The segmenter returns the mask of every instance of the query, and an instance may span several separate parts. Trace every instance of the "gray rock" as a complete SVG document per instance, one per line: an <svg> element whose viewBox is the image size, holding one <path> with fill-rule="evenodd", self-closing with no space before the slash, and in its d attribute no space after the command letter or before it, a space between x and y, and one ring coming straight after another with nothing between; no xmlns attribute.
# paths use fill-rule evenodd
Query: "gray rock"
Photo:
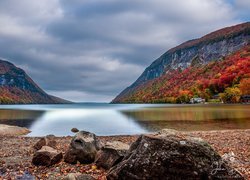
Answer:
<svg viewBox="0 0 250 180"><path fill-rule="evenodd" d="M96 135L92 133L84 131L80 131L74 136L71 142L70 146L65 155L64 160L66 162L72 164L76 164L78 160L81 163L86 164L94 162L96 153L99 149L99 143L96 138Z"/></svg>
<svg viewBox="0 0 250 180"><path fill-rule="evenodd" d="M63 179L66 180L76 180L76 177L80 174L76 173L70 173Z"/></svg>
<svg viewBox="0 0 250 180"><path fill-rule="evenodd" d="M167 136L175 135L180 134L180 131L179 131L172 129L162 129L160 132L156 133L156 135Z"/></svg>
<svg viewBox="0 0 250 180"><path fill-rule="evenodd" d="M129 148L129 145L120 141L111 141L113 142L108 142L103 146L106 148L110 148L115 149L120 152L123 153L124 150L126 153Z"/></svg>
<svg viewBox="0 0 250 180"><path fill-rule="evenodd" d="M96 165L105 169L109 169L121 161L127 152L129 148L129 145L121 142L119 141L114 141L112 142L107 142L104 147L101 148L97 153L95 160Z"/></svg>
<svg viewBox="0 0 250 180"><path fill-rule="evenodd" d="M223 161L219 154L216 152L206 143L197 139L191 140L191 136L187 138L174 135L163 136L151 135L141 135L131 146L127 154L122 161L110 169L107 176L107 180L120 179L161 179L236 179L243 179L241 175L237 171L230 167L227 163Z"/></svg>
<svg viewBox="0 0 250 180"><path fill-rule="evenodd" d="M95 179L91 176L87 174L75 173L71 173L67 175L64 179L65 180L93 180Z"/></svg>
<svg viewBox="0 0 250 180"><path fill-rule="evenodd" d="M54 164L59 163L63 157L63 156L61 152L59 152L51 147L47 146L43 146L40 150L36 151L33 157L32 162L34 165L39 166L50 166Z"/></svg>
<svg viewBox="0 0 250 180"><path fill-rule="evenodd" d="M57 143L55 140L55 136L53 135L49 135L47 136L42 138L33 146L34 150L37 150L35 151L39 150L44 146L48 146L56 149Z"/></svg>

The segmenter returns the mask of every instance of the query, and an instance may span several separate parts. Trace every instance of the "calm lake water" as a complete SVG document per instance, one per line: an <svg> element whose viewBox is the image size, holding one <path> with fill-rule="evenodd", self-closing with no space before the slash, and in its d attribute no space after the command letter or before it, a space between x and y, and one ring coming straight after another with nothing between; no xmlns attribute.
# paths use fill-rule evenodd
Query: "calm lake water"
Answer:
<svg viewBox="0 0 250 180"><path fill-rule="evenodd" d="M81 130L91 131L99 135L113 135L136 134L156 131L164 128L168 128L186 131L201 130L214 130L237 129L250 129L250 105L168 105L149 105L141 104L137 105L133 104L124 105L118 104L90 104L85 103L81 104L57 105L0 105L0 124L16 125L29 128L32 132L28 136L42 136L52 134L59 136L72 135L71 128L75 127Z"/></svg>

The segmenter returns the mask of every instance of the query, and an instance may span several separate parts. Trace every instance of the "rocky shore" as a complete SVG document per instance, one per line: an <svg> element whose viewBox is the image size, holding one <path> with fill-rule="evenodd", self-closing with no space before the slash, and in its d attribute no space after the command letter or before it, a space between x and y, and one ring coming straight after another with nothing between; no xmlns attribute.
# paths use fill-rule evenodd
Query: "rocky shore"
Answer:
<svg viewBox="0 0 250 180"><path fill-rule="evenodd" d="M94 162L94 156L86 159L82 159L82 163L79 162L79 158L76 162L69 163L73 156L79 142L79 138L75 138L76 145L72 145L72 137L60 137L48 136L51 140L45 142L45 145L41 151L52 150L52 156L57 152L62 155L57 156L60 160L49 166L40 166L34 165L34 157L39 148L44 144L44 141L37 137L10 136L0 135L0 179L75 179L79 178L86 179L106 179L106 175L110 179L126 174L126 164L131 164L130 160L134 158L134 161L142 162L146 159L139 159L144 156L139 154L141 152L148 153L147 157L156 156L157 158L158 149L164 149L163 146L168 148L168 144L176 144L178 142L185 147L185 154L189 154L186 160L182 156L181 162L186 161L185 165L188 165L188 159L191 158L193 163L197 160L193 157L202 152L212 157L208 160L221 158L216 155L217 151L222 158L229 166L236 170L246 179L250 179L250 130L237 130L215 131L178 132L166 130L164 138L160 137L163 135L127 136L97 136L96 139L100 144L94 146L98 148L100 147L103 152L98 151L99 155L95 155L100 159ZM129 156L129 161L125 156L124 160L115 167L116 162L110 160L110 146L107 142L111 142L113 147L115 142L124 143L128 145L134 144ZM214 152L207 146L201 146L195 142L201 140L200 138L209 143L216 152ZM178 145L172 149L164 148L169 154L177 151L181 154L182 149ZM224 165L215 163L212 170L218 171L224 168ZM119 149L117 154L112 153L112 160L118 160L120 156L123 156ZM160 169L161 166L155 166L158 168L153 168L155 173L164 173L166 169ZM65 154L69 154L69 162L65 162L61 157L66 157ZM89 136L85 139L89 147L90 140L95 136ZM156 147L158 142L162 146L152 150L152 147ZM162 163L155 158L153 164ZM194 171L192 175L196 176L199 172ZM137 171L133 173L138 177L140 176ZM189 137L195 139L194 145L193 140L189 141ZM146 151L142 148L151 149L151 151ZM104 156L102 154L108 154L108 159ZM165 154L161 157L169 158ZM129 172L133 172L133 169L128 169ZM181 163L180 166L188 168ZM102 167L103 162L107 165ZM178 152L175 156L179 158ZM41 145L36 143L40 141ZM176 160L174 164L179 163ZM201 161L207 162L206 159ZM203 169L206 169L204 164ZM151 154L152 151L156 152ZM168 137L165 137L166 133ZM108 165L106 162L110 162ZM192 153L194 150L195 154ZM200 151L195 150L200 149Z"/></svg>

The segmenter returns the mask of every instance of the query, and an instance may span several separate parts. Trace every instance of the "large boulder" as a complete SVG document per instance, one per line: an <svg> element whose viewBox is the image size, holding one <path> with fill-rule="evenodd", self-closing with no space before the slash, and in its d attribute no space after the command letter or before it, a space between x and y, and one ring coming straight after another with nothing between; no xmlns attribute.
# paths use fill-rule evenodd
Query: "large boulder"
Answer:
<svg viewBox="0 0 250 180"><path fill-rule="evenodd" d="M53 135L49 135L45 137L43 137L37 142L36 143L33 147L36 151L39 150L44 146L48 146L56 149L57 145L57 142L55 140L55 136Z"/></svg>
<svg viewBox="0 0 250 180"><path fill-rule="evenodd" d="M96 165L105 169L109 169L118 163L123 159L127 152L129 148L129 145L121 142L119 141L115 141L111 142L107 142L97 153L95 161Z"/></svg>
<svg viewBox="0 0 250 180"><path fill-rule="evenodd" d="M127 155L124 157L123 161L112 167L108 173L107 178L108 180L119 179L160 179L235 179L233 178L243 179L239 173L233 169L224 161L222 159L219 154L212 149L208 144L200 139L196 139L187 137L173 133L162 133L159 135L143 135L138 138L137 141L132 144Z"/></svg>
<svg viewBox="0 0 250 180"><path fill-rule="evenodd" d="M39 166L50 166L54 164L59 163L63 157L63 156L61 152L59 152L51 147L47 146L43 146L40 150L36 151L33 157L32 162L34 165Z"/></svg>
<svg viewBox="0 0 250 180"><path fill-rule="evenodd" d="M94 162L95 158L97 152L100 148L99 142L98 142L95 134L89 132L83 131L79 131L73 138L71 142L70 146L66 153L64 157L64 161L71 164L76 164L78 160L81 163L86 164Z"/></svg>

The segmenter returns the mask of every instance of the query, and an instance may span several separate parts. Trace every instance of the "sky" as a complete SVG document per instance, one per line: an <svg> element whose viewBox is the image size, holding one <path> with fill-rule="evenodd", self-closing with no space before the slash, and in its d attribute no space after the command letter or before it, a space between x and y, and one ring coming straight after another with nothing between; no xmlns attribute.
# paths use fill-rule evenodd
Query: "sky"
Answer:
<svg viewBox="0 0 250 180"><path fill-rule="evenodd" d="M169 49L185 41L200 37L217 29L245 22L250 20L250 0L244 0L138 0L57 0L0 0L0 58L7 60L24 69L29 76L42 88L48 93L59 97L78 102L109 102L125 88L133 83L139 76L152 62Z"/></svg>

